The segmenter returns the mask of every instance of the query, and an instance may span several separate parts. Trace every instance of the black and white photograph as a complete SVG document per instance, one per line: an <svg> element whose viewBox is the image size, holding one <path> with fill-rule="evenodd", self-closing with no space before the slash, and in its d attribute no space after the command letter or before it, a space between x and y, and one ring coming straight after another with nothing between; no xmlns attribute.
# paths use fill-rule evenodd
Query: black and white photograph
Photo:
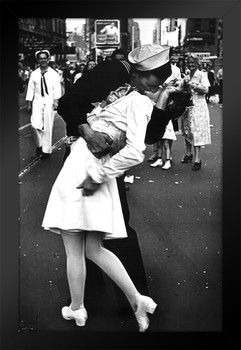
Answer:
<svg viewBox="0 0 241 350"><path fill-rule="evenodd" d="M197 336L196 342L203 334L221 336L228 322L225 294L229 287L238 291L225 277L236 270L226 263L233 254L227 243L232 233L232 224L227 219L227 198L230 205L231 217L236 217L240 203L230 203L232 188L228 194L227 183L233 188L240 172L237 147L238 121L235 127L238 109L229 114L227 107L237 94L230 92L237 83L238 76L231 79L226 70L225 58L230 56L230 44L225 46L225 35L229 35L224 16L217 16L210 10L210 16L190 16L164 17L159 9L154 16L130 16L126 17L112 9L111 15L104 16L103 11L88 18L76 10L76 16L56 17L18 16L15 27L17 34L16 85L17 161L17 232L12 232L17 238L17 322L15 329L19 337L38 334L58 334L71 338L71 334L84 341L80 348L97 348L111 348L105 337L121 341L112 347L124 347L124 337L131 337L130 346L143 348L154 347L150 339L158 339L158 348L163 349L160 338L165 335L165 346L172 334ZM232 341L233 349L239 349L239 339L234 337ZM168 348L177 347L174 337ZM76 340L73 346L69 342L65 348L76 348ZM239 43L233 42L236 56ZM227 87L232 79L236 81L233 86ZM227 336L224 347L233 336ZM233 135L228 125L232 124Z"/></svg>
<svg viewBox="0 0 241 350"><path fill-rule="evenodd" d="M82 333L86 330L123 331L220 331L222 320L222 237L221 233L222 163L222 136L223 34L222 19L191 19L185 18L143 19L120 19L120 44L116 47L114 41L102 47L101 38L92 42L91 38L103 34L112 22L98 19L20 18L19 23L19 65L20 223L20 330L31 329L36 330L53 329L72 330L79 326ZM53 317L56 322L48 322L49 317Z"/></svg>

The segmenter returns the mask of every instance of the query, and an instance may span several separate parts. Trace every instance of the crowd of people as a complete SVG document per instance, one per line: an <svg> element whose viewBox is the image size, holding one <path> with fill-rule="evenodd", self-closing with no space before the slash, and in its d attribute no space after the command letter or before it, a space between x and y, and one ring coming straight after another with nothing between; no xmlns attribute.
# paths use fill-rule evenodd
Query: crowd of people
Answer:
<svg viewBox="0 0 241 350"><path fill-rule="evenodd" d="M29 65L25 65L21 62L18 62L18 92L21 93L25 92L25 90L28 84L29 78L31 74L37 67L37 65L32 66L32 67Z"/></svg>
<svg viewBox="0 0 241 350"><path fill-rule="evenodd" d="M127 55L119 48L106 59L99 57L97 61L93 60L73 66L69 63L63 68L49 63L50 52L46 50L37 51L35 55L37 62L36 69L29 73L26 98L28 111L31 115L31 123L36 135L36 154L46 159L52 152L52 131L54 114L56 110L66 123L66 148L61 170L51 190L42 225L44 229L61 235L66 252L67 264L67 275L70 293L70 304L62 308L62 317L67 320L74 319L77 326L85 326L88 316L85 304L86 283L91 283L94 289L96 281L104 283L99 270L92 267L90 279L86 281L86 274L90 261L96 265L110 277L114 283L117 299L120 306L128 302L129 307L133 310L140 332L147 331L149 324L148 313L154 313L157 305L150 296L136 232L129 224L129 210L124 183L125 172L134 166L143 162L146 145L153 145L154 153L150 160L152 167L162 166L165 171L171 168L172 154L172 142L176 140L175 132L180 128L185 139L186 153L180 163L186 163L193 160L192 147L194 148L194 162L192 170L201 170L200 147L211 143L209 113L206 98L211 85L207 74L201 67L198 57L194 54L189 55L185 71L178 66L168 47L154 44L147 44L134 49Z"/></svg>
<svg viewBox="0 0 241 350"><path fill-rule="evenodd" d="M107 55L105 58L101 55L97 56L96 60L92 58L87 58L83 61L71 62L67 60L64 63L58 64L56 62L50 61L48 63L49 67L50 67L57 71L60 77L61 82L62 94L70 88L76 81L80 77L96 65L106 60L106 61L116 59L125 59L127 54L121 49L115 49L111 55ZM27 88L29 79L32 72L39 67L39 63L31 64L26 63L19 61L18 64L18 92L21 93L25 92Z"/></svg>

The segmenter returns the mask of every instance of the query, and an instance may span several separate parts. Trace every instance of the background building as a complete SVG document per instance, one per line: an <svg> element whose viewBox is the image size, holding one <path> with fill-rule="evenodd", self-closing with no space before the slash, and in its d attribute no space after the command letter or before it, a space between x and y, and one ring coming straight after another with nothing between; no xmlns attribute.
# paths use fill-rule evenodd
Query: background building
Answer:
<svg viewBox="0 0 241 350"><path fill-rule="evenodd" d="M211 18L209 19L189 19L167 18L158 19L153 34L153 42L158 44L171 46L174 56L185 64L185 56L189 53L196 53L199 57L204 67L208 64L211 64L216 71L221 64L223 48L222 50L222 19Z"/></svg>
<svg viewBox="0 0 241 350"><path fill-rule="evenodd" d="M119 21L120 39L118 44L107 44L101 45L96 42L96 29L95 22L101 20L94 18L86 19L86 34L85 39L88 44L89 42L89 56L94 59L99 55L105 57L109 55L117 48L121 48L127 53L136 47L140 45L140 32L138 24L133 19L121 18L115 18L114 20ZM110 19L100 19L102 20L107 20L111 22Z"/></svg>
<svg viewBox="0 0 241 350"><path fill-rule="evenodd" d="M106 18L90 18L80 19L80 25L70 31L66 32L66 18L19 18L19 60L27 64L36 63L34 53L41 48L49 49L51 53L51 60L57 63L61 63L68 60L72 62L85 61L89 58L96 60L99 55L105 57L110 55L117 48L121 48L127 53L141 44L141 32L138 19L128 18L116 18L110 19ZM222 38L222 19L210 18L201 19L197 18L193 19L179 18L157 18L155 27L152 33L152 42L163 45L167 45L172 47L172 52L178 60L185 64L185 57L187 53L192 52L197 53L204 64L210 63L216 68L221 65L223 51ZM118 36L118 42L101 42L97 40L98 36L96 23L111 22L112 19L116 23L119 31Z"/></svg>
<svg viewBox="0 0 241 350"><path fill-rule="evenodd" d="M85 32L86 26L85 24L81 27L79 27L75 28L75 30L71 32L67 32L67 46L71 48L71 53L66 54L66 60L74 62L77 61L85 61L86 58L89 53L88 42L86 41L86 37Z"/></svg>
<svg viewBox="0 0 241 350"><path fill-rule="evenodd" d="M25 64L30 65L35 64L36 60L34 54L38 50L42 49L46 49L50 51L51 55L51 60L57 62L57 63L65 59L65 55L72 49L69 49L66 43L66 31L65 18L19 18L18 22L19 28L19 38L18 42L19 46L19 60L24 62Z"/></svg>
<svg viewBox="0 0 241 350"><path fill-rule="evenodd" d="M178 47L180 48L183 44L186 32L186 27L187 19L169 18L166 18L162 19L158 19L156 25L154 36L154 42L159 44L162 45L167 45L173 47Z"/></svg>
<svg viewBox="0 0 241 350"><path fill-rule="evenodd" d="M222 63L222 53L223 55L222 46L222 19L211 18L209 19L197 19L188 19L187 22L186 34L183 45L183 51L186 53L191 52L195 52L203 63L204 67L208 64L212 65L215 71L215 73Z"/></svg>

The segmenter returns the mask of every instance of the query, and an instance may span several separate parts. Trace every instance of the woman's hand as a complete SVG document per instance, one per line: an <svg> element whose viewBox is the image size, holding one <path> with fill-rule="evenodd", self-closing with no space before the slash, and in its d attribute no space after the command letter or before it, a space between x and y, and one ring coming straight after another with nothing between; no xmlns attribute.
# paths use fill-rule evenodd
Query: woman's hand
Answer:
<svg viewBox="0 0 241 350"><path fill-rule="evenodd" d="M208 91L208 87L204 86L203 86L200 84L196 84L196 85L192 87L193 91L199 94L206 94Z"/></svg>
<svg viewBox="0 0 241 350"><path fill-rule="evenodd" d="M156 103L158 99L160 94L163 89L162 87L159 87L157 91L155 92L148 91L144 91L143 94L149 97L152 101Z"/></svg>
<svg viewBox="0 0 241 350"><path fill-rule="evenodd" d="M94 194L97 191L101 184L99 183L95 183L91 181L93 181L91 177L89 175L80 185L75 188L79 189L83 189L83 196L90 196Z"/></svg>
<svg viewBox="0 0 241 350"><path fill-rule="evenodd" d="M164 111L166 110L167 104L168 99L170 94L173 92L179 91L177 90L179 89L173 86L168 86L162 90L161 93L160 93L155 106L160 109Z"/></svg>
<svg viewBox="0 0 241 350"><path fill-rule="evenodd" d="M53 110L57 110L58 104L58 99L55 99L53 102Z"/></svg>

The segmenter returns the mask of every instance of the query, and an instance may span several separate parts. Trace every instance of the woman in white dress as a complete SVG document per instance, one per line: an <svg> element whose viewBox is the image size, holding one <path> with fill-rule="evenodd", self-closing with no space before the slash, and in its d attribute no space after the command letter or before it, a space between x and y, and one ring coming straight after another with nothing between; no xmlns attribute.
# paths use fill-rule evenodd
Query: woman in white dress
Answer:
<svg viewBox="0 0 241 350"><path fill-rule="evenodd" d="M140 332L145 332L149 325L149 319L147 313L153 313L157 305L151 298L140 294L137 290L121 262L114 254L102 246L102 239L126 238L127 235L115 178L121 175L129 168L142 162L144 158L146 127L151 115L154 103L146 96L142 94L145 90L157 91L159 87L171 73L169 58L169 49L156 45L150 45L146 47L140 47L129 54L129 60L137 58L138 68L144 71L134 70L131 81L132 88L129 84L110 93L106 100L96 105L94 109L88 116L88 122L92 129L108 134L113 140L112 153L98 159L90 152L84 139L80 137L74 142L69 156L66 160L52 188L42 225L46 229L61 234L67 255L67 274L71 297L71 305L62 308L62 315L66 320L74 319L78 326L84 326L87 318L87 312L84 305L84 294L86 274L85 256L97 264L124 292L135 314L139 327ZM164 92L155 106L161 106L166 99ZM146 68L151 66L158 69L149 73Z"/></svg>
<svg viewBox="0 0 241 350"><path fill-rule="evenodd" d="M171 154L172 147L172 143L177 139L175 134L172 120L170 120L166 127L166 129L161 141L159 141L153 145L154 154L156 154L156 159L154 163L150 164L151 167L162 167L162 169L167 170L171 168L172 152ZM165 161L163 160L163 156L164 154Z"/></svg>
<svg viewBox="0 0 241 350"><path fill-rule="evenodd" d="M149 166L154 167L162 167L162 169L167 170L171 168L172 152L171 153L173 141L176 141L176 137L172 120L170 120L166 127L166 129L161 141L159 141L153 145L153 149L154 153L147 161L155 161ZM167 79L163 85L163 87L170 87L175 86L178 90L182 81L180 70L173 62L173 55L170 59L172 72L171 76ZM148 96L155 101L155 96ZM165 161L163 161L163 153L164 155Z"/></svg>
<svg viewBox="0 0 241 350"><path fill-rule="evenodd" d="M200 154L201 146L211 144L210 121L210 117L208 108L205 97L208 92L210 84L206 72L199 70L200 63L198 57L194 54L190 54L187 63L190 73L184 79L184 83L190 87L192 92L193 107L188 109L183 115L181 120L182 124L181 125L182 133L185 137L186 153L181 162L182 163L187 163L193 159L192 151L192 145L194 149L194 164L191 170L195 171L201 169L201 163Z"/></svg>

